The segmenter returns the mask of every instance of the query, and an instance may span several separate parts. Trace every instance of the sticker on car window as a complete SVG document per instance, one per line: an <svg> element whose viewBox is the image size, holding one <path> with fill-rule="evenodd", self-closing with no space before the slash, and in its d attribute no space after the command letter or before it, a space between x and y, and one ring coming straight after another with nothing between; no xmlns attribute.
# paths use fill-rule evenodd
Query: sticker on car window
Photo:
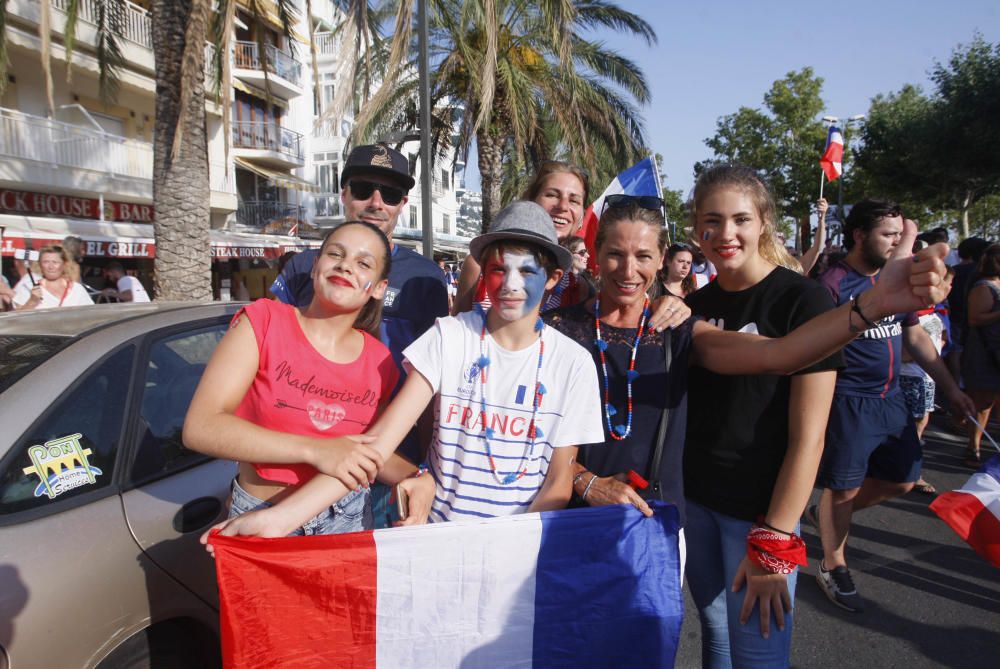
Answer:
<svg viewBox="0 0 1000 669"><path fill-rule="evenodd" d="M46 496L51 500L65 492L82 486L96 483L96 477L104 473L100 469L90 464L88 458L92 453L91 449L83 447L80 442L82 434L78 433L50 440L41 445L30 446L27 450L32 466L23 468L23 473L37 475L40 481L34 492L35 497Z"/></svg>

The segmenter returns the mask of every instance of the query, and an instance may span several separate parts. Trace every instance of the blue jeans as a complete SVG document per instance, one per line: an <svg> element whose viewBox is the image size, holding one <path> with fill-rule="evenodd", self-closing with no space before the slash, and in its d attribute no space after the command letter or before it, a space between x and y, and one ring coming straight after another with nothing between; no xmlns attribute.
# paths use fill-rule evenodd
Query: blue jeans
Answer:
<svg viewBox="0 0 1000 669"><path fill-rule="evenodd" d="M324 535L354 532L372 528L373 522L370 497L366 488L349 493L339 501L323 511L289 534L291 536ZM234 478L232 489L229 519L250 511L271 507L272 504L247 493Z"/></svg>
<svg viewBox="0 0 1000 669"><path fill-rule="evenodd" d="M740 563L746 555L746 537L752 523L710 510L688 499L685 532L687 551L686 579L699 614L702 634L702 666L709 669L789 667L793 616L791 611L786 612L784 631L779 631L771 613L769 638L765 639L760 634L759 606L755 606L747 625L740 625L739 618L746 591L746 584L735 594L730 589ZM790 597L793 601L798 569L786 578Z"/></svg>

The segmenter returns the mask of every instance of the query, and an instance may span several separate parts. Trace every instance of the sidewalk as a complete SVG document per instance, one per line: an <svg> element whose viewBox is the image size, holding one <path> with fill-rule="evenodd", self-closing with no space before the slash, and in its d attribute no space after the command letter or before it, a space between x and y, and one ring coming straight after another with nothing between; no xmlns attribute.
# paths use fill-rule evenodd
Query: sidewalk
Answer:
<svg viewBox="0 0 1000 669"><path fill-rule="evenodd" d="M977 555L926 507L933 498L913 491L906 496L856 514L847 555L859 593L866 599L866 610L860 614L847 612L831 604L820 590L814 576L821 554L819 539L814 528L803 522L802 534L808 546L809 566L800 574L797 587L795 631L792 650L792 666L811 669L846 669L850 667L921 669L925 667L982 668L1000 666L1000 570ZM940 492L960 487L973 471L962 464L965 437L949 432L945 421L933 421L925 434L924 475ZM700 667L700 630L691 599L686 593L686 614L676 667ZM993 423L990 430L996 439L1000 434ZM983 453L992 448L983 439Z"/></svg>

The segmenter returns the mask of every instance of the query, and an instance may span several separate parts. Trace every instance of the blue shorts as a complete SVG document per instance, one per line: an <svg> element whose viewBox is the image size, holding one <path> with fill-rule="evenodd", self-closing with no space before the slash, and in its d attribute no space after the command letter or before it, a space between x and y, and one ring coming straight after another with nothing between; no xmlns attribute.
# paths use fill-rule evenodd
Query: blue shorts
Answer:
<svg viewBox="0 0 1000 669"><path fill-rule="evenodd" d="M817 478L817 485L834 490L848 490L860 487L867 477L897 483L915 482L920 476L922 451L914 422L907 409L901 391L884 398L874 398L835 394L827 427L825 446Z"/></svg>
<svg viewBox="0 0 1000 669"><path fill-rule="evenodd" d="M324 535L346 533L372 529L373 523L370 496L367 489L351 491L338 502L323 511L289 534L291 536ZM250 511L274 506L246 492L234 478L232 485L232 492L229 519Z"/></svg>
<svg viewBox="0 0 1000 669"><path fill-rule="evenodd" d="M900 388L904 397L905 403L910 415L917 419L923 418L927 414L934 410L934 404L936 384L931 378L905 375L899 377Z"/></svg>

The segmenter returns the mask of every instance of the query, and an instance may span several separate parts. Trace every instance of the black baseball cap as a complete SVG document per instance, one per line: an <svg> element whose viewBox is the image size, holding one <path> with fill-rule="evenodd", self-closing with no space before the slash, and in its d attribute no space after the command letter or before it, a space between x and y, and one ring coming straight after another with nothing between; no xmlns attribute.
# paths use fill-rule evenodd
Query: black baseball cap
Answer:
<svg viewBox="0 0 1000 669"><path fill-rule="evenodd" d="M409 172L409 164L407 159L403 154L383 144L356 146L348 156L341 174L340 184L343 189L350 177L367 175L380 175L394 179L408 192L416 182Z"/></svg>

